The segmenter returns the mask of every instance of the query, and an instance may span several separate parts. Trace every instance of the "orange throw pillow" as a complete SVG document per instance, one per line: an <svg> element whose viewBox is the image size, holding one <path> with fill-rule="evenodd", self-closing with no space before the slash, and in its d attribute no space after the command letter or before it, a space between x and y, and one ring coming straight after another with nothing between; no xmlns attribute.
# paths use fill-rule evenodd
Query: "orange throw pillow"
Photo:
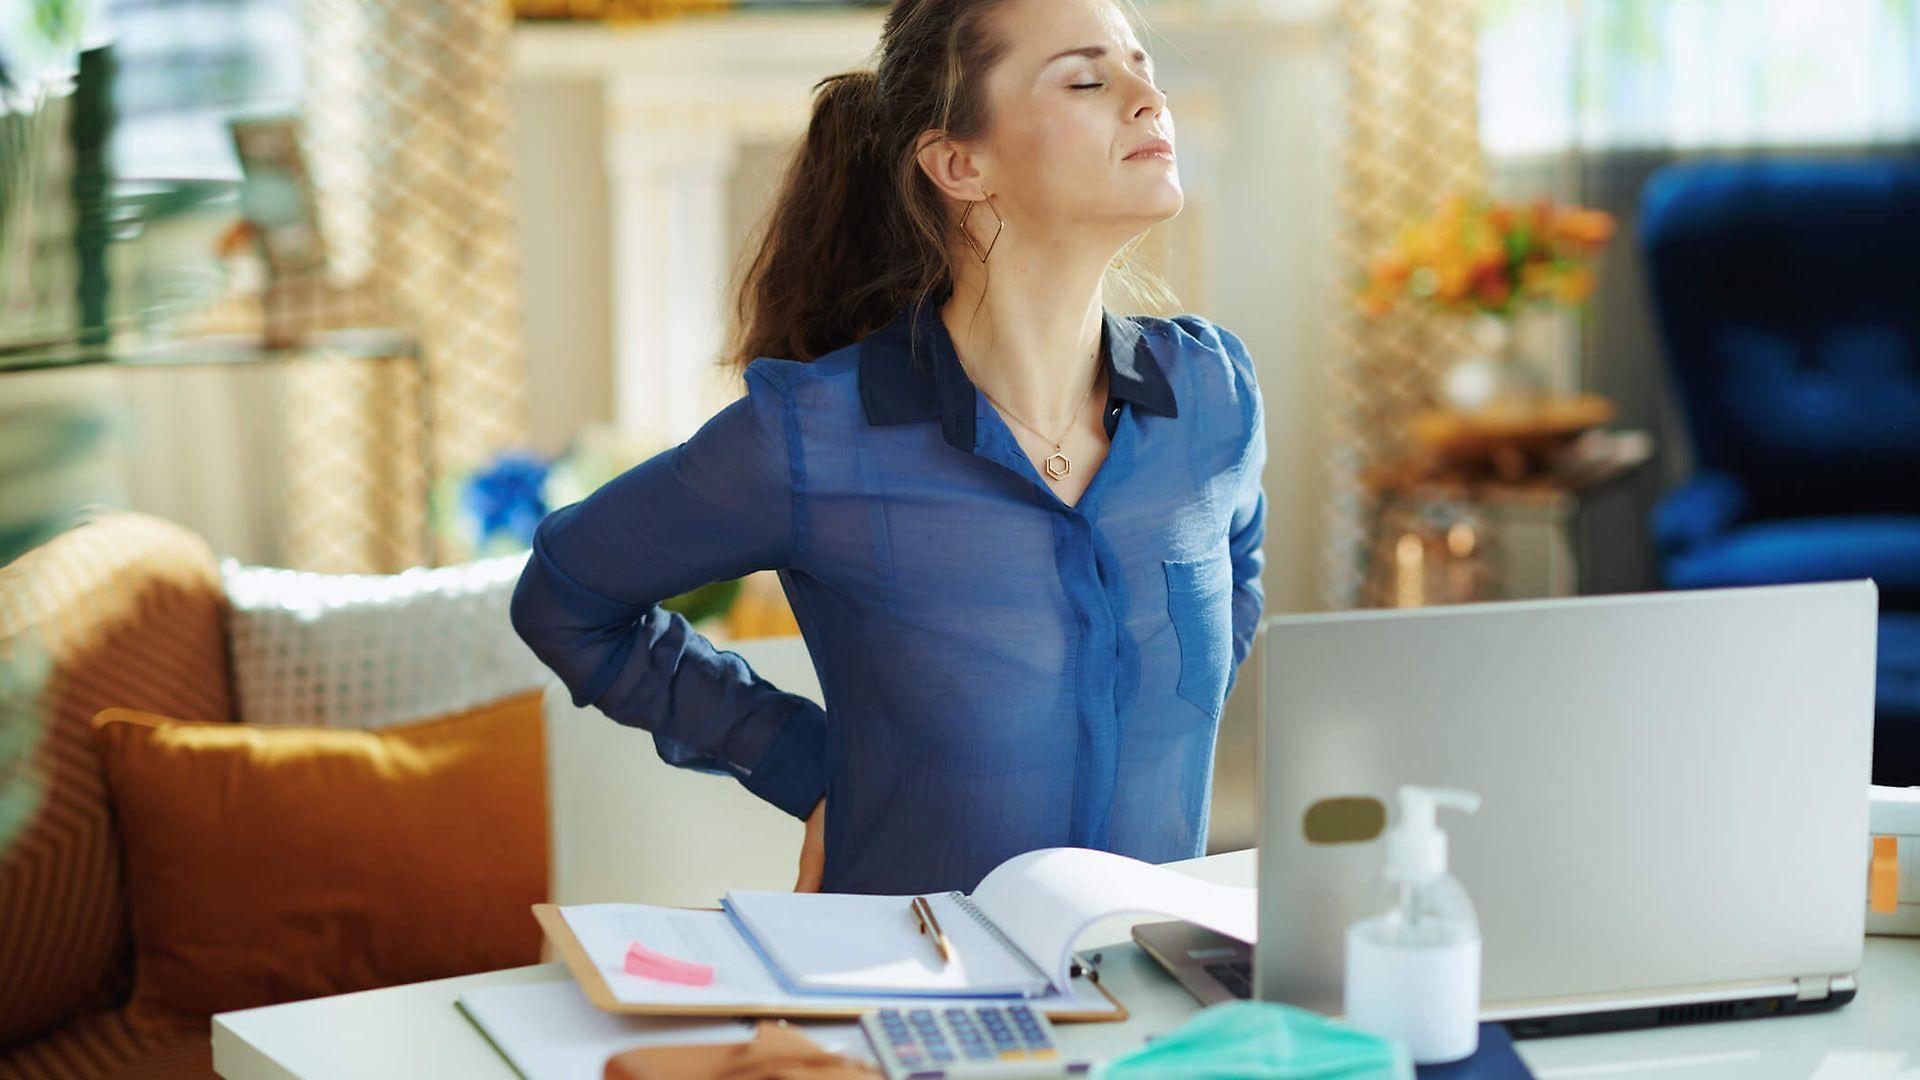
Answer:
<svg viewBox="0 0 1920 1080"><path fill-rule="evenodd" d="M212 1013L539 962L541 933L528 907L547 898L547 804L539 693L530 692L457 715L372 731L177 721L124 709L104 709L94 720L125 857L137 966L126 1018L147 1032L205 1026Z"/></svg>

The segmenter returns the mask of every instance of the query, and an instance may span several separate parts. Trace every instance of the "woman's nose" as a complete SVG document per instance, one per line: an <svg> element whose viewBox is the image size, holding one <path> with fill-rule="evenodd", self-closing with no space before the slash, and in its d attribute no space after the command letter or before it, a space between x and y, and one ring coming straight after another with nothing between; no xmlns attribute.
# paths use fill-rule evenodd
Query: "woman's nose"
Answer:
<svg viewBox="0 0 1920 1080"><path fill-rule="evenodd" d="M1166 107L1167 95L1151 82L1141 80L1142 95L1136 104L1133 115L1136 119L1158 113Z"/></svg>

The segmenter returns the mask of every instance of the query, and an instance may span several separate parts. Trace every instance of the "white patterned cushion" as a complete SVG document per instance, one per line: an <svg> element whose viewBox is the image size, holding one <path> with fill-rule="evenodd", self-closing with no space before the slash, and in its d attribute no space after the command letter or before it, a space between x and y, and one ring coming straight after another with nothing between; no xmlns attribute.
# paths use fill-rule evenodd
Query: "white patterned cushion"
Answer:
<svg viewBox="0 0 1920 1080"><path fill-rule="evenodd" d="M443 567L415 569L392 575L325 574L243 565L229 557L220 566L231 608L230 639L239 719L247 723L376 728L468 708L544 684L550 673L515 633L509 618L509 603L527 552Z"/></svg>

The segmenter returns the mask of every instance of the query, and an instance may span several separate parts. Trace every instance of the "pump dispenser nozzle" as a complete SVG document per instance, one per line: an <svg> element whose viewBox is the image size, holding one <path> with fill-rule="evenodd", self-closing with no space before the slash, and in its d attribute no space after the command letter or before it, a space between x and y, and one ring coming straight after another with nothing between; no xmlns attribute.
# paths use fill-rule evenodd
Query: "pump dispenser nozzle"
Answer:
<svg viewBox="0 0 1920 1080"><path fill-rule="evenodd" d="M1399 822L1387 832L1385 876L1395 883L1420 885L1446 873L1448 861L1448 836L1437 826L1437 808L1446 807L1473 814L1481 802L1479 794L1467 790L1403 785L1396 790L1400 808Z"/></svg>

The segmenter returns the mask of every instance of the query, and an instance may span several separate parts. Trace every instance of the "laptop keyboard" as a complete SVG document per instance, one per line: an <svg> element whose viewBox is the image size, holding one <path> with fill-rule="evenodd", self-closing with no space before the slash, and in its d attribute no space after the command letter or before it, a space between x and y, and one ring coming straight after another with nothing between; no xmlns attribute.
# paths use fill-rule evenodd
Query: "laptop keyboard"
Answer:
<svg viewBox="0 0 1920 1080"><path fill-rule="evenodd" d="M1204 970L1237 999L1251 999L1251 969L1252 965L1250 960L1230 960L1205 965Z"/></svg>

